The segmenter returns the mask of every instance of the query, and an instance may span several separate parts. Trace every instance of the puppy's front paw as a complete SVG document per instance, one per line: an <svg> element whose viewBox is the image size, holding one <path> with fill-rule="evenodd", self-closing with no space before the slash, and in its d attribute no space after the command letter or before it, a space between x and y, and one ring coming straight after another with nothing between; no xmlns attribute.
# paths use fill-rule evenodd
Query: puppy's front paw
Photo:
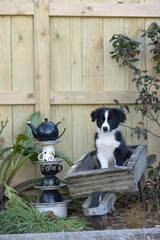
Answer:
<svg viewBox="0 0 160 240"><path fill-rule="evenodd" d="M101 168L109 168L108 160L107 162L106 159L101 156L98 156L101 154L97 154L97 157L100 163Z"/></svg>

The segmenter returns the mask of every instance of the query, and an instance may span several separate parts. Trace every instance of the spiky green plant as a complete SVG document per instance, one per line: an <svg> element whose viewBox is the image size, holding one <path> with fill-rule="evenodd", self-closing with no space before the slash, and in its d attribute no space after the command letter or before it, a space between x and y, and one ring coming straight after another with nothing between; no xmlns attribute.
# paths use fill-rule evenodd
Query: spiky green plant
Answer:
<svg viewBox="0 0 160 240"><path fill-rule="evenodd" d="M36 233L59 232L64 232L79 231L84 228L87 229L87 227L90 223L82 218L57 217L53 214L49 213L45 215L43 213L39 213L33 205L26 202L16 195L16 194L15 190L7 186L6 185L6 189L5 193L9 200L6 205L6 209L5 209L0 212L0 234L15 234L32 233Z"/></svg>

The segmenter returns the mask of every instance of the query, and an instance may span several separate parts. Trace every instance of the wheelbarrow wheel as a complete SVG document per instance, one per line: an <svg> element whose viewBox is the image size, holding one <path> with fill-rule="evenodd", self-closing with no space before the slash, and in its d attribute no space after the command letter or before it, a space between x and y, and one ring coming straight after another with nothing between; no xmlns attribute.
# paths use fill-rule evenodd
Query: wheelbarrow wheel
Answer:
<svg viewBox="0 0 160 240"><path fill-rule="evenodd" d="M103 214L105 215L97 215L89 217L91 218L91 221L94 229L97 230L101 230L105 229L107 222L107 214Z"/></svg>

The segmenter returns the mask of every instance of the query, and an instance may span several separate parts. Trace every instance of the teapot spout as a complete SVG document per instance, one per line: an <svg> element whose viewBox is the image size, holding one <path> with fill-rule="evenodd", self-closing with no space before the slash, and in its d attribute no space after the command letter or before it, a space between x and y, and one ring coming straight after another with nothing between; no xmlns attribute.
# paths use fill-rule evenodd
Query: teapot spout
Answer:
<svg viewBox="0 0 160 240"><path fill-rule="evenodd" d="M32 124L30 120L29 122L28 120L27 125L29 125L32 131L33 136L37 139L37 130Z"/></svg>

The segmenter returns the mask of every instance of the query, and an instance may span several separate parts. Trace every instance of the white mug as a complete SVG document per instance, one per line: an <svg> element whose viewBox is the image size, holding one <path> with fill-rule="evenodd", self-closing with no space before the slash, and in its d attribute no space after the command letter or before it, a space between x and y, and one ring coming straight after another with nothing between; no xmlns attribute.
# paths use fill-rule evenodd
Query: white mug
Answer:
<svg viewBox="0 0 160 240"><path fill-rule="evenodd" d="M55 151L53 146L52 145L48 145L43 147L43 152L38 155L38 159L42 161L53 161L54 159Z"/></svg>

